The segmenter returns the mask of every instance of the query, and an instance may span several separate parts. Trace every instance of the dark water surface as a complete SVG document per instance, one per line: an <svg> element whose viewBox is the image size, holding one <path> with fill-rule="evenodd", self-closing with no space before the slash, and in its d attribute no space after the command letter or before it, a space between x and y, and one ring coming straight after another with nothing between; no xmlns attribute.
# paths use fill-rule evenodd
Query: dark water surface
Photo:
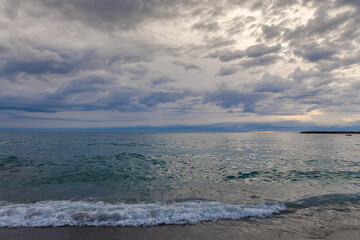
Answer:
<svg viewBox="0 0 360 240"><path fill-rule="evenodd" d="M128 226L195 223L228 219L240 219L248 217L255 217L256 221L272 221L274 225L278 221L292 222L295 232L298 223L326 226L332 221L340 222L340 227L350 228L359 225L360 201L360 135L347 136L323 134L319 135L309 135L294 133L217 133L155 134L49 133L0 133L0 227L43 226Z"/></svg>

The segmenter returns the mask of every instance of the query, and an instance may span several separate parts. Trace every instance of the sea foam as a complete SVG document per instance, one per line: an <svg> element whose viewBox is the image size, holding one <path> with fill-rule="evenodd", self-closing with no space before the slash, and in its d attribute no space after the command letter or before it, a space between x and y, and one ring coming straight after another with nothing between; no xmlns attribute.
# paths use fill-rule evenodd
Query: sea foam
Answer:
<svg viewBox="0 0 360 240"><path fill-rule="evenodd" d="M269 217L286 209L284 204L239 205L233 204L227 204L216 202L189 202L169 204L151 203L153 204L133 204L96 202L82 201L43 201L42 202L17 204L5 202L0 202L0 227L46 227L51 226L55 227L62 226L152 226L162 224L194 224L203 221L215 221L223 219L240 219L248 217L258 217L260 218Z"/></svg>

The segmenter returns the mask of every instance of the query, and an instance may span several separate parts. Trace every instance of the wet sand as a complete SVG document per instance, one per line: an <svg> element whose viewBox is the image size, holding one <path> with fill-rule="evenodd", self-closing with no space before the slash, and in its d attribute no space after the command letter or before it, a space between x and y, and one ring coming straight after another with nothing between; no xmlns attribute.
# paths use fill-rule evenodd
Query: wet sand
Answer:
<svg viewBox="0 0 360 240"><path fill-rule="evenodd" d="M50 239L55 240L66 240L70 239L83 240L93 240L105 239L109 240L128 239L140 240L145 239L159 239L157 240L167 239L182 240L187 239L208 240L217 239L270 239L268 240L277 239L307 239L295 234L280 232L258 231L241 231L230 229L225 232L214 229L206 229L193 226L182 226L180 227L172 226L144 228L138 228L124 227L126 228L116 227L113 228L109 227L70 227L48 228L35 228L5 229L0 229L0 235L1 239L25 240L26 239L32 240L36 239L41 240L46 240Z"/></svg>
<svg viewBox="0 0 360 240"><path fill-rule="evenodd" d="M0 239L5 240L35 240L46 240L50 239L55 240L68 240L72 239L81 240L93 240L104 239L109 240L132 239L136 240L149 239L158 239L156 240L169 239L181 240L188 239L206 240L241 239L255 239L253 240L264 239L273 240L277 239L281 240L302 239L327 239L331 240L340 239L360 239L360 229L348 229L329 231L321 229L313 229L311 234L303 234L286 230L286 226L280 228L273 225L261 224L249 221L222 221L214 223L203 223L195 225L166 225L150 227L77 227L35 228L0 228Z"/></svg>

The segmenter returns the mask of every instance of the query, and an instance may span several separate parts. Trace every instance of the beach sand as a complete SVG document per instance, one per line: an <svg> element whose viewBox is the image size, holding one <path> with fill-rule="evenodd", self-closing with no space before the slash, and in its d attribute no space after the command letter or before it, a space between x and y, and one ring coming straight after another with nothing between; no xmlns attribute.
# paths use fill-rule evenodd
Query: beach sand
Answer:
<svg viewBox="0 0 360 240"><path fill-rule="evenodd" d="M35 240L46 240L50 239L55 240L66 240L70 239L83 240L104 239L109 240L132 239L136 240L149 239L159 240L166 239L184 240L185 239L209 240L238 239L252 239L256 240L261 239L273 240L277 239L281 240L302 239L327 239L331 240L340 239L360 239L360 229L347 229L330 231L321 229L319 231L313 230L308 234L303 234L292 231L288 231L283 228L276 228L272 225L260 224L248 221L222 221L218 222L210 222L193 225L165 225L149 227L68 227L24 228L0 228L0 240Z"/></svg>
<svg viewBox="0 0 360 240"><path fill-rule="evenodd" d="M130 239L138 240L147 239L159 239L157 240L168 239L180 240L189 239L205 240L220 239L274 239L307 239L295 234L280 232L258 231L241 231L230 229L225 232L216 231L216 229L205 229L197 227L181 226L182 227L172 226L160 226L150 228L142 227L138 228L128 227L124 228L120 227L70 227L48 228L30 228L8 229L0 229L0 238L5 240L9 239L14 240L32 240L36 239L41 240L46 240L50 239L55 240L61 240L74 239L78 240L107 239L105 240Z"/></svg>

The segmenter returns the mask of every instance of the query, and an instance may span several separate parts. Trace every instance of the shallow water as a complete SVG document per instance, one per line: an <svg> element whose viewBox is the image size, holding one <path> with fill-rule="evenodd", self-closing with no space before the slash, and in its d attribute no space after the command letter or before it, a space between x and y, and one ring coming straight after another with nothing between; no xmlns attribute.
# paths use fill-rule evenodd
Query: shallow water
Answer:
<svg viewBox="0 0 360 240"><path fill-rule="evenodd" d="M292 224L295 230L299 223L325 226L333 218L339 219L344 228L359 225L360 179L360 136L300 134L296 133L213 133L157 134L47 133L0 133L0 227L39 226L130 226L166 224L185 224L226 219L242 219L246 217L256 217L264 223L270 219L274 225L280 219Z"/></svg>

